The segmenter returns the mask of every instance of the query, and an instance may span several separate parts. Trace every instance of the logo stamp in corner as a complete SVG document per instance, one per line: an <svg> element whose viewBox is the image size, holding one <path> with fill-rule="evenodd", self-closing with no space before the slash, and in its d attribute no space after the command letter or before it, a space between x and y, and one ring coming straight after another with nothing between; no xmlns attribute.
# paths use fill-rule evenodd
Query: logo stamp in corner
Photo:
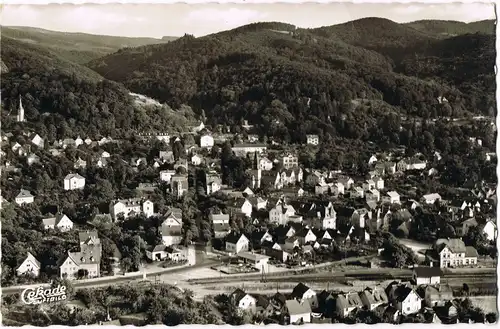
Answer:
<svg viewBox="0 0 500 329"><path fill-rule="evenodd" d="M67 296L66 291L66 286L62 285L58 285L57 287L53 288L46 288L42 287L34 288L28 288L24 290L21 294L21 298L22 302L28 305L35 305L45 303L57 302L59 301L66 300Z"/></svg>

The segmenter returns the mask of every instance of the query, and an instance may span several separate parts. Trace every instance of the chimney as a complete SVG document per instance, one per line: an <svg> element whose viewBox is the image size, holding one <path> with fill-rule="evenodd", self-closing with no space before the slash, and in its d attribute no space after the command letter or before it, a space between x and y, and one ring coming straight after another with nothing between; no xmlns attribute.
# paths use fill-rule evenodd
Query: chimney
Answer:
<svg viewBox="0 0 500 329"><path fill-rule="evenodd" d="M430 267L433 267L433 262L431 260L430 265Z"/></svg>

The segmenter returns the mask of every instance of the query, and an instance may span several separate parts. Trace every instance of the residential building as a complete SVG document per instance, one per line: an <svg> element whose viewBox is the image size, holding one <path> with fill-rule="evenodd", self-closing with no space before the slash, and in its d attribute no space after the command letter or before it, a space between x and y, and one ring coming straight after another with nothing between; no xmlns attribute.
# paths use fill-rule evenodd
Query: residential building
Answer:
<svg viewBox="0 0 500 329"><path fill-rule="evenodd" d="M211 214L209 215L209 219L212 224L213 229L215 238L222 238L226 236L230 233L231 229L229 222L229 215L227 214L220 213L218 214Z"/></svg>
<svg viewBox="0 0 500 329"><path fill-rule="evenodd" d="M75 162L74 165L74 169L85 169L87 165L87 162L86 161L81 159L82 158L78 158Z"/></svg>
<svg viewBox="0 0 500 329"><path fill-rule="evenodd" d="M64 214L59 212L54 216L52 216L47 218L43 218L42 221L45 230L46 230L53 229L51 230L57 229L62 232L66 232L72 230L74 226L74 223Z"/></svg>
<svg viewBox="0 0 500 329"><path fill-rule="evenodd" d="M102 253L102 245L98 235L97 231L85 231L83 232L79 232L80 248L79 252L68 252L67 256L61 261L59 266L60 276L62 278L74 279L81 276L89 278L100 277L100 264Z"/></svg>
<svg viewBox="0 0 500 329"><path fill-rule="evenodd" d="M259 169L260 169L264 171L268 171L272 170L273 166L273 162L266 157L263 157L259 159L259 165L258 163Z"/></svg>
<svg viewBox="0 0 500 329"><path fill-rule="evenodd" d="M288 223L289 219L291 216L295 216L295 210L293 206L282 203L278 203L276 206L269 211L269 219L270 223L275 223L279 225L284 225Z"/></svg>
<svg viewBox="0 0 500 329"><path fill-rule="evenodd" d="M246 264L250 265L261 272L263 272L267 273L268 271L268 262L270 257L266 255L258 254L253 252L243 251L239 251L241 252L237 253L239 259L242 260Z"/></svg>
<svg viewBox="0 0 500 329"><path fill-rule="evenodd" d="M27 275L35 277L39 277L41 267L41 263L29 252L27 252L27 256L23 261L16 269L16 275L19 276Z"/></svg>
<svg viewBox="0 0 500 329"><path fill-rule="evenodd" d="M385 202L393 204L400 204L400 195L395 191L388 191L385 196L382 197L383 202Z"/></svg>
<svg viewBox="0 0 500 329"><path fill-rule="evenodd" d="M238 288L231 295L232 302L241 310L248 311L252 313L256 313L256 302L257 302L255 298L249 294L246 293L242 290Z"/></svg>
<svg viewBox="0 0 500 329"><path fill-rule="evenodd" d="M283 168L287 169L291 169L297 167L298 167L298 157L295 155L291 154L287 154L282 157L281 160L283 167Z"/></svg>
<svg viewBox="0 0 500 329"><path fill-rule="evenodd" d="M211 149L214 145L214 138L210 135L202 135L200 139L200 147L203 148Z"/></svg>
<svg viewBox="0 0 500 329"><path fill-rule="evenodd" d="M311 306L314 310L318 305L318 301L316 292L304 284L303 283L299 283L294 288L291 294L291 297L301 302L308 301Z"/></svg>
<svg viewBox="0 0 500 329"><path fill-rule="evenodd" d="M72 190L83 189L85 186L85 178L82 176L78 174L69 174L65 176L64 181L64 190Z"/></svg>
<svg viewBox="0 0 500 329"><path fill-rule="evenodd" d="M267 146L264 144L235 144L232 148L232 150L236 156L245 156L250 153L262 153L267 150Z"/></svg>
<svg viewBox="0 0 500 329"><path fill-rule="evenodd" d="M183 195L187 192L189 187L187 175L180 174L176 174L171 177L171 184L170 182L172 194L176 196L178 198L182 198Z"/></svg>
<svg viewBox="0 0 500 329"><path fill-rule="evenodd" d="M242 213L246 215L244 216L250 217L252 213L253 209L252 205L248 199L244 198L240 198L232 200L227 207L229 211L230 216L233 216L239 213Z"/></svg>
<svg viewBox="0 0 500 329"><path fill-rule="evenodd" d="M181 209L172 207L168 209L165 215L165 219L162 223L160 228L161 232L162 239L162 243L167 246L176 245L180 244L182 237L182 228L183 224L182 211Z"/></svg>
<svg viewBox="0 0 500 329"><path fill-rule="evenodd" d="M306 136L307 140L307 144L310 145L319 145L319 136L317 135L308 135Z"/></svg>
<svg viewBox="0 0 500 329"><path fill-rule="evenodd" d="M441 196L437 193L432 193L430 194L424 195L421 200L422 203L429 204L434 204L435 202L439 202L442 200Z"/></svg>
<svg viewBox="0 0 500 329"><path fill-rule="evenodd" d="M218 191L221 189L222 181L219 175L216 171L213 171L206 173L205 177L206 185L206 191L207 195L209 195Z"/></svg>
<svg viewBox="0 0 500 329"><path fill-rule="evenodd" d="M478 255L476 250L474 247L468 246L466 247L464 243L461 239L438 239L434 244L433 249L434 253L434 257L431 259L437 258L439 262L441 268L450 267L456 267L477 265L477 261Z"/></svg>
<svg viewBox="0 0 500 329"><path fill-rule="evenodd" d="M163 181L164 181L170 184L171 182L172 177L176 174L176 171L174 170L163 170L161 171L160 172L160 180Z"/></svg>
<svg viewBox="0 0 500 329"><path fill-rule="evenodd" d="M430 307L435 307L444 306L448 302L453 301L453 289L447 284L442 285L426 285L423 291L425 306Z"/></svg>
<svg viewBox="0 0 500 329"><path fill-rule="evenodd" d="M492 220L488 220L482 230L482 231L486 236L489 241L493 241L496 239L497 235L497 228L496 223Z"/></svg>
<svg viewBox="0 0 500 329"><path fill-rule="evenodd" d="M249 239L243 234L234 232L226 237L226 251L233 253L239 253L243 251L248 251L249 245Z"/></svg>
<svg viewBox="0 0 500 329"><path fill-rule="evenodd" d="M368 310L372 310L376 308L381 305L389 303L388 302L388 298L384 290L383 290L379 288L371 289L373 288L367 288L358 294L363 304Z"/></svg>
<svg viewBox="0 0 500 329"><path fill-rule="evenodd" d="M419 267L414 267L413 272L413 277L412 275L413 280L417 286L424 285L436 285L440 284L440 279L442 275L442 270L438 267L433 267L417 266Z"/></svg>
<svg viewBox="0 0 500 329"><path fill-rule="evenodd" d="M335 312L338 316L343 317L347 317L350 313L356 309L363 309L363 303L358 293L354 292L343 294L338 294L335 303Z"/></svg>
<svg viewBox="0 0 500 329"><path fill-rule="evenodd" d="M389 293L387 294L392 305L404 315L407 315L417 313L422 307L422 299L416 291L412 288L404 284L395 284L388 287Z"/></svg>
<svg viewBox="0 0 500 329"><path fill-rule="evenodd" d="M130 216L134 216L138 214L143 213L147 217L153 216L154 212L154 204L150 200L138 198L131 199L120 199L111 201L109 207L109 211L114 221L121 215L125 219Z"/></svg>
<svg viewBox="0 0 500 329"><path fill-rule="evenodd" d="M21 189L19 194L16 196L15 201L18 205L34 203L34 197L31 193L31 192L27 190Z"/></svg>
<svg viewBox="0 0 500 329"><path fill-rule="evenodd" d="M44 147L44 142L43 138L41 138L38 134L34 133L29 136L29 139L31 143L39 148L43 149Z"/></svg>
<svg viewBox="0 0 500 329"><path fill-rule="evenodd" d="M301 303L294 299L292 300L285 300L285 309L288 314L289 318L289 324L311 323L311 309L310 304L306 301Z"/></svg>

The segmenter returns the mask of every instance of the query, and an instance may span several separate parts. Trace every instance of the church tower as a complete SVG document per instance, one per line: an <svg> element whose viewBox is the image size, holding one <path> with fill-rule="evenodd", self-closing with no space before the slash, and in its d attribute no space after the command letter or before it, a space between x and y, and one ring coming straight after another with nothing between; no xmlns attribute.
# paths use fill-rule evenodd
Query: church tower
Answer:
<svg viewBox="0 0 500 329"><path fill-rule="evenodd" d="M17 117L17 122L23 122L25 121L24 112L24 108L23 108L21 96L19 96L19 105Z"/></svg>

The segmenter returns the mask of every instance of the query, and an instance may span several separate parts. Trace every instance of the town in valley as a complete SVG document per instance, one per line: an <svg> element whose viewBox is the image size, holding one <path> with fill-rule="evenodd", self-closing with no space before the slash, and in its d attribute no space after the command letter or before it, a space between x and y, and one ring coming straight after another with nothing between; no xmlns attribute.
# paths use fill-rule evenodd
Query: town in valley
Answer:
<svg viewBox="0 0 500 329"><path fill-rule="evenodd" d="M380 18L364 18L347 23L310 29L283 23L256 23L201 37L130 38L68 33L3 25L1 57L1 142L2 322L3 326L195 324L261 324L490 323L497 322L497 182L494 20L466 24L444 20L398 23ZM352 28L372 33L367 40L352 32ZM396 43L388 34L400 37Z"/></svg>

